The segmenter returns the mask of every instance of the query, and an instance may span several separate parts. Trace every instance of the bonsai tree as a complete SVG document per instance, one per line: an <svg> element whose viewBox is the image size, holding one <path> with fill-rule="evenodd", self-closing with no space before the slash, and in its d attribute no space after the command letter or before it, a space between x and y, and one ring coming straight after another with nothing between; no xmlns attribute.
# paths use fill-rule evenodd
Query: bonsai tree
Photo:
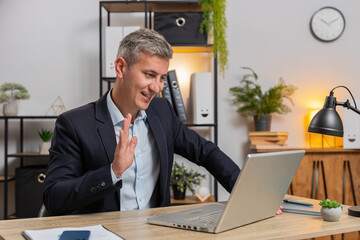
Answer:
<svg viewBox="0 0 360 240"><path fill-rule="evenodd" d="M205 180L205 175L200 173L199 172L192 169L188 170L184 165L183 162L180 166L177 162L174 162L170 180L170 185L177 188L180 192L185 193L186 189L190 190L194 195L195 193L195 186L199 186L201 182L204 178Z"/></svg>
<svg viewBox="0 0 360 240"><path fill-rule="evenodd" d="M19 99L29 99L30 97L27 90L23 85L15 83L5 83L0 86L0 103L13 101Z"/></svg>
<svg viewBox="0 0 360 240"><path fill-rule="evenodd" d="M281 77L278 84L265 91L262 90L260 85L257 82L258 76L251 68L247 67L240 68L248 71L248 73L244 74L240 82L240 86L230 88L230 92L234 97L234 103L240 105L237 110L241 115L245 117L254 116L267 115L272 113L283 114L290 112L292 110L284 103L284 99L287 99L293 106L294 104L290 96L294 94L296 87L292 85L286 85L283 79Z"/></svg>
<svg viewBox="0 0 360 240"><path fill-rule="evenodd" d="M227 21L225 16L226 4L226 0L200 0L199 3L201 4L203 13L203 20L200 27L200 32L208 34L209 37L213 37L213 53L215 58L219 52L219 67L221 72L223 73L227 66L228 62L228 52L226 38L226 33Z"/></svg>
<svg viewBox="0 0 360 240"><path fill-rule="evenodd" d="M51 140L53 132L51 130L41 129L41 131L38 131L39 136L40 136L44 143L45 142L49 142Z"/></svg>

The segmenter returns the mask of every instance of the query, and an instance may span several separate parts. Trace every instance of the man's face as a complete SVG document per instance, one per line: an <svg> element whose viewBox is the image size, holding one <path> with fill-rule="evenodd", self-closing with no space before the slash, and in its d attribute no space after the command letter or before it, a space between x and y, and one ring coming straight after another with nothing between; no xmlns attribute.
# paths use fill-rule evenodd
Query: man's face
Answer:
<svg viewBox="0 0 360 240"><path fill-rule="evenodd" d="M127 112L134 114L139 110L146 110L148 107L151 101L163 88L169 65L169 60L165 58L162 58L156 55L151 56L151 55L145 53L141 53L138 63L133 64L130 69L125 63L122 74L118 74L120 82L119 89L121 101L119 103L121 107L120 111L124 110L123 114L127 114Z"/></svg>

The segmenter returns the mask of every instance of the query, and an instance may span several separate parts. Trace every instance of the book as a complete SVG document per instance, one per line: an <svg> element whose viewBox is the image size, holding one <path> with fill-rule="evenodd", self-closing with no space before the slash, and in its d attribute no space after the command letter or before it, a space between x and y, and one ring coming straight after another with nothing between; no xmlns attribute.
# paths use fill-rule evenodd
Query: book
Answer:
<svg viewBox="0 0 360 240"><path fill-rule="evenodd" d="M269 137L286 136L287 138L288 132L280 131L252 131L254 132L249 132L249 137L254 136L260 137L258 136L265 137Z"/></svg>
<svg viewBox="0 0 360 240"><path fill-rule="evenodd" d="M282 145L286 144L286 140L275 140L269 139L271 140L265 139L253 139L255 140L250 140L250 143L254 145Z"/></svg>
<svg viewBox="0 0 360 240"><path fill-rule="evenodd" d="M93 225L95 226L81 227L74 227L56 228L37 230L26 230L22 232L23 237L28 240L52 240L50 239L58 240L64 231L90 231L90 235L89 240L96 239L121 240L123 238L110 231L101 225Z"/></svg>
<svg viewBox="0 0 360 240"><path fill-rule="evenodd" d="M287 147L287 144L281 145L277 145L273 144L273 145L266 144L260 145L262 144L250 144L250 149L256 150L267 149L283 149Z"/></svg>
<svg viewBox="0 0 360 240"><path fill-rule="evenodd" d="M175 70L172 70L168 72L168 77L171 95L172 95L172 100L175 111L181 122L187 122L187 117L184 105L179 86Z"/></svg>
<svg viewBox="0 0 360 240"><path fill-rule="evenodd" d="M321 206L318 205L310 206L303 205L290 203L286 202L284 202L280 205L283 207L283 212L291 213L304 214L308 215L321 216L320 209L321 211Z"/></svg>
<svg viewBox="0 0 360 240"><path fill-rule="evenodd" d="M164 81L164 86L162 92L161 91L162 97L166 98L173 106L172 100L171 93L170 93L169 80L167 76Z"/></svg>
<svg viewBox="0 0 360 240"><path fill-rule="evenodd" d="M252 149L267 149L271 148L272 149L280 147L286 147L286 143L288 132L280 132L262 131L259 131L255 132L249 132L249 138L250 144Z"/></svg>

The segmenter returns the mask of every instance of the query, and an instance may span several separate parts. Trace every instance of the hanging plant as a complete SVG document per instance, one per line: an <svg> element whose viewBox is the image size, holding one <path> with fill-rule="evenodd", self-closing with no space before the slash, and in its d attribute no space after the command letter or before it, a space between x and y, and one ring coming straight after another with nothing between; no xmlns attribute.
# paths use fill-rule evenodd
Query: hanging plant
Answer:
<svg viewBox="0 0 360 240"><path fill-rule="evenodd" d="M226 0L200 0L199 3L201 4L203 13L203 20L201 24L200 29L201 33L208 34L209 37L213 37L213 49L214 57L218 57L220 72L224 73L224 71L227 67L228 61L228 52L226 38L226 33L227 21L225 15L226 4Z"/></svg>

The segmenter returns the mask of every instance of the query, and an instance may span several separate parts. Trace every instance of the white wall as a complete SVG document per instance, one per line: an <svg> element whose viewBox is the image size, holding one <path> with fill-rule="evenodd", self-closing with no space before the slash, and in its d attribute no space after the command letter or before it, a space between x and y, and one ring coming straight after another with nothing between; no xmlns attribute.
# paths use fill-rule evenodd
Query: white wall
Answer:
<svg viewBox="0 0 360 240"><path fill-rule="evenodd" d="M227 37L229 50L229 66L225 78L220 80L219 87L219 146L234 159L241 166L247 153L248 135L249 128L247 119L242 118L236 112L236 107L230 103L232 99L229 93L229 88L240 83L241 66L248 66L254 69L259 77L259 81L265 89L276 84L280 76L288 83L299 87L293 98L295 105L288 115L273 116L271 131L289 131L288 147L308 147L306 140L305 116L311 108L321 107L330 90L337 85L344 85L350 88L355 97L360 95L359 69L360 48L359 44L360 36L360 30L358 26L360 19L358 12L360 8L360 2L353 0L336 1L332 0L295 0L291 1L285 0L228 0L226 16L228 21ZM317 40L312 36L309 26L310 19L313 13L324 6L332 6L342 10L346 20L346 27L342 37L334 42L324 43ZM339 100L350 97L348 93L342 89L335 90L335 95ZM221 190L221 196L226 197L225 193Z"/></svg>
<svg viewBox="0 0 360 240"><path fill-rule="evenodd" d="M274 117L272 123L272 131L289 131L288 146L293 147L306 147L304 118L310 108L323 103L325 97L334 86L342 84L348 86L356 97L360 97L358 78L360 71L358 66L360 53L360 31L358 27L360 2L353 0L336 1L332 0L271 0L228 0L227 9L228 28L229 66L224 78L219 75L219 146L241 166L247 151L247 136L249 129L248 121L236 114L236 106L232 105L229 88L239 83L241 66L250 66L258 73L260 82L266 87L273 86L281 76L288 83L295 85L299 88L293 98L296 105L290 114ZM25 85L31 94L31 98L20 103L19 115L44 115L57 96L61 96L67 109L72 108L97 99L99 95L99 41L98 30L99 4L97 0L56 1L42 0L24 0L10 1L0 0L0 85L4 82L17 82ZM342 37L333 43L323 43L316 40L310 33L309 22L313 12L324 6L333 6L338 8L344 13L346 20L346 28ZM36 151L39 141L35 132L44 125L32 123L28 138L34 140L24 146L27 151ZM3 170L3 124L0 123L0 174ZM10 148L14 151L16 147L17 125L13 122ZM334 95L340 99L349 97L344 90L338 89ZM0 189L0 217L2 217L3 188L1 184ZM220 200L228 198L223 188L220 192ZM12 170L18 164L17 160L11 159ZM12 204L9 212L13 212L14 208Z"/></svg>

